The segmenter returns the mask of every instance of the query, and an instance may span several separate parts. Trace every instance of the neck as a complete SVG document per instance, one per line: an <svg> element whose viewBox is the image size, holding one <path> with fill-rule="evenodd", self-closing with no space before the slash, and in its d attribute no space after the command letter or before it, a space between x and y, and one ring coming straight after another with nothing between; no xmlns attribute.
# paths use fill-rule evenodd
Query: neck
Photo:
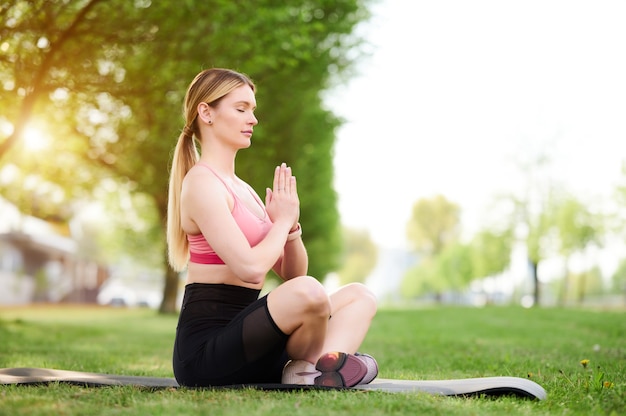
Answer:
<svg viewBox="0 0 626 416"><path fill-rule="evenodd" d="M235 178L235 154L230 155L214 151L214 149L209 150L204 148L200 158L200 162L202 162L209 166L214 170L221 176L225 178Z"/></svg>

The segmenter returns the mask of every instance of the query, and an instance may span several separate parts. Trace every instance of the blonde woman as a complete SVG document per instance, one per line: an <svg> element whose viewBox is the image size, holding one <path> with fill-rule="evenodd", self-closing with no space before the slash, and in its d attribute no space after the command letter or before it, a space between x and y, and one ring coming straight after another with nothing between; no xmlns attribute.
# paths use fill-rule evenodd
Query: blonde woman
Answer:
<svg viewBox="0 0 626 416"><path fill-rule="evenodd" d="M186 386L208 386L259 383L307 384L348 387L372 381L378 373L376 361L369 355L356 352L365 337L376 311L376 301L372 293L362 284L347 285L329 295L317 280L307 275L308 256L301 238L303 230L299 222L299 202L296 179L290 167L283 163L275 168L271 188L267 188L264 203L250 186L235 175L235 159L238 151L250 147L254 129L258 123L255 113L255 85L246 75L231 70L215 68L201 71L191 83L186 94L184 106L185 125L177 143L171 169L167 234L170 264L178 271L187 270L187 280L176 333L173 358L174 373L179 384ZM259 298L266 275L271 268L285 281L267 295Z"/></svg>

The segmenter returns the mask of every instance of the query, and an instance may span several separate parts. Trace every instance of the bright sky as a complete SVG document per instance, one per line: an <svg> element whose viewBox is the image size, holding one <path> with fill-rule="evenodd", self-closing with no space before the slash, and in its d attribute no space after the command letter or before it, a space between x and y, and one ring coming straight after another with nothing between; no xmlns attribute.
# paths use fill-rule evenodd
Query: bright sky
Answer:
<svg viewBox="0 0 626 416"><path fill-rule="evenodd" d="M626 1L576 0L382 0L373 7L374 18L362 29L372 44L373 55L359 64L359 76L335 92L328 101L331 109L348 121L339 132L335 150L336 184L342 224L369 230L375 242L388 247L405 247L405 229L414 203L421 198L442 194L463 208L463 228L476 229L486 222L486 208L497 192L522 189L524 175L518 164L544 151L551 157L551 177L584 200L599 201L611 194L621 174L621 164L626 158Z"/></svg>

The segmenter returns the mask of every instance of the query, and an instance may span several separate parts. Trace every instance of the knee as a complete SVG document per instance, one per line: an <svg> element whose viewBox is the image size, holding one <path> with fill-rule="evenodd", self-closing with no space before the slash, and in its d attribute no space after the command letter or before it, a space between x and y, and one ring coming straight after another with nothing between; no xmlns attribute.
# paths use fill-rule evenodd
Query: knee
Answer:
<svg viewBox="0 0 626 416"><path fill-rule="evenodd" d="M351 283L346 287L351 293L351 295L355 302L358 302L364 310L368 312L372 317L376 314L377 308L377 300L376 296L368 287L363 284L359 283Z"/></svg>
<svg viewBox="0 0 626 416"><path fill-rule="evenodd" d="M330 315L331 308L330 301L325 289L321 283L313 277L307 276L303 276L292 279L291 281L294 285L293 295L297 297L298 303L303 309L306 312L327 317Z"/></svg>

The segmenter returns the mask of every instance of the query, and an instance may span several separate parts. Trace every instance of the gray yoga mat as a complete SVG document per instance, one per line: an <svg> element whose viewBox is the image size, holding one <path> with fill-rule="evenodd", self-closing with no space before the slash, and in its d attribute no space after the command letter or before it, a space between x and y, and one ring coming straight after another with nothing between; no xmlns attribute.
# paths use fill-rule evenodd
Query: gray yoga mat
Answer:
<svg viewBox="0 0 626 416"><path fill-rule="evenodd" d="M467 396L486 395L491 396L510 395L527 398L543 400L547 395L545 391L539 384L527 379L515 377L485 377L481 378L452 379L448 380L402 380L378 378L368 385L360 385L347 390L382 391L392 393L423 393L450 396ZM0 383L5 385L12 384L22 385L27 384L46 384L56 382L93 387L104 386L120 386L127 385L150 388L179 388L178 382L173 378L118 375L39 368L5 368L0 370ZM328 387L294 385L286 384L246 384L240 385L211 387L217 389L255 388L265 390L288 390L333 389Z"/></svg>

